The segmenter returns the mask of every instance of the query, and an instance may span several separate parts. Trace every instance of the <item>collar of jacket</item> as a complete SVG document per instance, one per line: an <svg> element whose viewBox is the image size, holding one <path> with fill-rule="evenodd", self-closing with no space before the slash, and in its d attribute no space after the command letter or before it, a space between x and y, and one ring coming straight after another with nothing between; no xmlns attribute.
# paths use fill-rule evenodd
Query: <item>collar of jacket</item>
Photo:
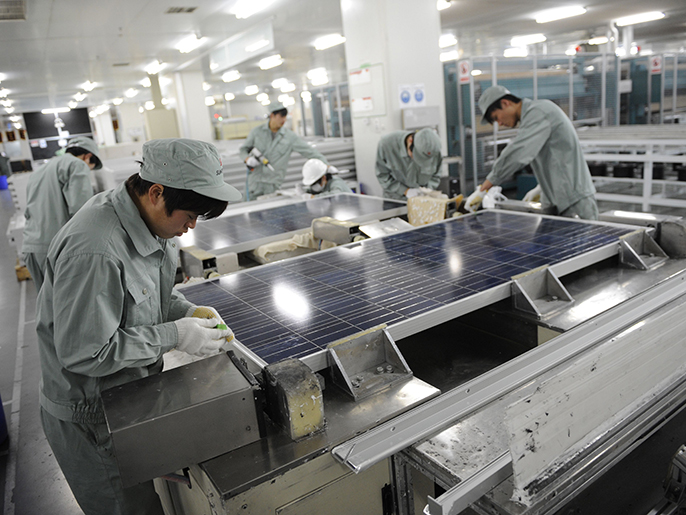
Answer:
<svg viewBox="0 0 686 515"><path fill-rule="evenodd" d="M141 216L135 204L126 189L125 183L121 183L115 190L113 196L113 207L125 230L131 239L137 251L143 256L149 255L159 250L163 247L163 243L154 236L150 231Z"/></svg>

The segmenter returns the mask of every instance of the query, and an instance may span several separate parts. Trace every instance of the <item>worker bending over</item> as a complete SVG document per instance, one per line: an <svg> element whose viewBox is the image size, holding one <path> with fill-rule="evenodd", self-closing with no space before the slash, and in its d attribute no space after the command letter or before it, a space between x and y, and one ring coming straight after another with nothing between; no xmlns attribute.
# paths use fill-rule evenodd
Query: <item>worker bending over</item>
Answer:
<svg viewBox="0 0 686 515"><path fill-rule="evenodd" d="M55 236L48 252L45 281L38 297L37 328L42 375L40 390L41 419L47 439L74 495L85 514L163 514L161 504L151 481L123 490L104 415L101 396L103 390L160 372L163 365L163 354L173 349L200 356L214 354L232 335L231 330L214 328L221 320L214 308L194 306L173 288L178 260L178 244L174 238L195 227L197 218L215 218L224 211L229 201L240 200L241 193L223 181L222 165L217 150L208 143L185 139L152 140L143 145L141 169L117 188L95 195Z"/></svg>
<svg viewBox="0 0 686 515"><path fill-rule="evenodd" d="M239 150L239 154L249 169L248 180L249 199L254 200L259 196L272 193L280 189L285 177L291 153L296 151L306 158L316 158L326 162L326 158L319 152L289 129L284 126L288 113L287 109L280 102L274 102L269 105L269 119L268 123L256 127L252 130ZM257 155L252 151L257 148ZM263 159L268 160L265 165Z"/></svg>
<svg viewBox="0 0 686 515"><path fill-rule="evenodd" d="M478 204L484 193L493 185L499 185L518 171L530 164L541 190L541 202L544 207L554 206L560 216L597 220L598 210L594 195L595 189L575 128L566 114L550 100L539 100L521 99L513 95L504 86L492 86L485 90L478 101L483 115L482 123L497 123L501 126L512 128L520 124L516 138L505 148L494 164L485 181L467 201L467 206Z"/></svg>
<svg viewBox="0 0 686 515"><path fill-rule="evenodd" d="M424 187L434 190L439 186L442 161L440 139L433 129L424 128L416 132L406 131L394 131L381 138L377 147L376 168L376 176L384 191L384 196L388 198L403 200L423 194L419 188Z"/></svg>
<svg viewBox="0 0 686 515"><path fill-rule="evenodd" d="M54 236L59 230L93 195L93 190L90 170L103 168L96 143L88 137L78 137L69 141L63 154L49 160L47 164L31 174L27 183L27 203L24 215L26 220L23 232L23 258L35 284L36 292L40 290L43 280L48 248Z"/></svg>
<svg viewBox="0 0 686 515"><path fill-rule="evenodd" d="M337 193L352 193L352 191L345 181L337 176L338 171L335 167L315 158L307 160L304 165L302 171L303 177L302 184L306 189L305 193L315 197L329 195Z"/></svg>

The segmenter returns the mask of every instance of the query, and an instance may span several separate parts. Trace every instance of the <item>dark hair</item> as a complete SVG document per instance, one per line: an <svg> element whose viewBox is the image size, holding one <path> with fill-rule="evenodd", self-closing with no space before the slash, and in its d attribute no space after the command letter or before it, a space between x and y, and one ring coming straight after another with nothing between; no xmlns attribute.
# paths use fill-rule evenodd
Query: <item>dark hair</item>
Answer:
<svg viewBox="0 0 686 515"><path fill-rule="evenodd" d="M283 116L283 117L287 116L288 112L287 108L283 108L283 109L276 110L271 113L276 115Z"/></svg>
<svg viewBox="0 0 686 515"><path fill-rule="evenodd" d="M167 186L164 186L162 196L165 202L166 211L170 217L175 210L180 210L189 211L198 214L199 217L205 220L215 218L222 214L228 205L228 202L215 199L202 195L191 190L179 189ZM141 178L139 174L135 173L126 180L126 185L127 191L138 196L146 195L154 183Z"/></svg>
<svg viewBox="0 0 686 515"><path fill-rule="evenodd" d="M99 168L101 165L100 160L91 152L81 147L70 147L65 150L65 153L68 153L76 157L90 153L92 162L95 166L95 168Z"/></svg>
<svg viewBox="0 0 686 515"><path fill-rule="evenodd" d="M491 117L492 112L497 109L502 109L501 101L504 99L517 103L521 102L521 98L515 96L511 94L507 94L502 97L496 101L491 104L484 115L484 117L489 123L493 124Z"/></svg>

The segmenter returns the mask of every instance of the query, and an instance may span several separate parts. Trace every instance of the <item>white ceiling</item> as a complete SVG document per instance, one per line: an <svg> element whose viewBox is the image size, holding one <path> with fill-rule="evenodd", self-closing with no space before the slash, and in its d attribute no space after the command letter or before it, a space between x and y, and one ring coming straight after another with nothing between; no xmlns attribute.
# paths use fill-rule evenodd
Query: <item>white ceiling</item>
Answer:
<svg viewBox="0 0 686 515"><path fill-rule="evenodd" d="M134 100L138 103L150 99L150 93L138 84L147 76L143 68L157 59L168 64L162 76L180 69L201 70L212 87L207 94L240 93L247 84L257 84L267 90L273 78L286 77L300 88L307 83L306 72L315 67L327 67L332 84L346 79L344 45L317 52L311 44L319 36L342 31L340 0L276 0L266 11L240 21L228 12L236 0L26 0L26 21L0 21L0 73L6 76L0 86L8 89L17 113L64 106L88 79L98 85L80 105L93 106L123 95L124 90L136 86L141 92ZM500 53L511 36L544 31L551 44L566 44L604 30L616 17L648 10L661 10L669 15L665 20L634 26L635 39L663 50L665 40L677 48L686 44L686 0L655 0L648 5L638 0L591 0L582 3L589 11L583 16L538 26L532 18L537 11L571 3L557 0L456 0L450 8L440 12L443 29L458 34L459 44L468 54ZM243 76L239 81L224 84L209 68L209 50L228 39L268 20L273 22L276 50L285 60L284 65L262 72L256 62L270 52L235 66ZM173 46L190 32L208 38L206 45L189 54L180 54ZM193 13L165 14L170 7L198 7ZM0 14L7 1L0 0Z"/></svg>

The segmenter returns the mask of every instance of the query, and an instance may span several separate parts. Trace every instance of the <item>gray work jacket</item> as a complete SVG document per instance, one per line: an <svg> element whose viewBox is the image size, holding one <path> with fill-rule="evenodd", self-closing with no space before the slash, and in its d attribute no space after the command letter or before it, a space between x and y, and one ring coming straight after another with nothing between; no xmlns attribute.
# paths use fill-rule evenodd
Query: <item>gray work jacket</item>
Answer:
<svg viewBox="0 0 686 515"><path fill-rule="evenodd" d="M336 176L332 176L330 180L328 180L322 191L317 193L313 193L313 196L317 197L331 195L338 193L352 193L351 189L344 180Z"/></svg>

